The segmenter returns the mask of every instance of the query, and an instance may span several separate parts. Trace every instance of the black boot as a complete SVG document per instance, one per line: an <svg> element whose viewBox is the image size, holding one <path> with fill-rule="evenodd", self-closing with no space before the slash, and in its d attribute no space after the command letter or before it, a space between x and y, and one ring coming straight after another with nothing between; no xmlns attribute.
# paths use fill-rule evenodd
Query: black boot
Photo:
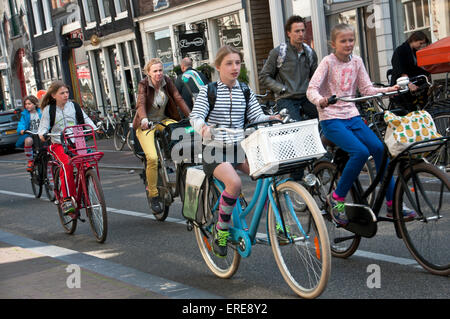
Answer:
<svg viewBox="0 0 450 319"><path fill-rule="evenodd" d="M157 196L151 198L151 207L155 214L159 214L162 213L162 209L160 203L159 197Z"/></svg>

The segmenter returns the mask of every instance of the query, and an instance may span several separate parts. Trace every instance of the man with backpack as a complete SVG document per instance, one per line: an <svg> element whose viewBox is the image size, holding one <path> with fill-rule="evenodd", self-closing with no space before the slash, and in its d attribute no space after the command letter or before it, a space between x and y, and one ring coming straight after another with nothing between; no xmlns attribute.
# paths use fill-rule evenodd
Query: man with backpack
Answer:
<svg viewBox="0 0 450 319"><path fill-rule="evenodd" d="M188 106L191 111L195 100L201 87L207 84L208 82L207 78L200 72L192 68L193 63L191 57L185 57L181 62L180 66L183 73L178 78L175 83L176 86L180 94Z"/></svg>
<svg viewBox="0 0 450 319"><path fill-rule="evenodd" d="M299 16L295 15L289 18L285 26L285 31L289 41L271 50L267 59L260 73L259 79L262 84L272 90L275 94L279 110L285 108L287 109L292 119L297 121L307 119L318 118L316 107L306 99L306 92L311 78L318 65L317 56L314 50L303 41L306 33L306 26L305 19Z"/></svg>

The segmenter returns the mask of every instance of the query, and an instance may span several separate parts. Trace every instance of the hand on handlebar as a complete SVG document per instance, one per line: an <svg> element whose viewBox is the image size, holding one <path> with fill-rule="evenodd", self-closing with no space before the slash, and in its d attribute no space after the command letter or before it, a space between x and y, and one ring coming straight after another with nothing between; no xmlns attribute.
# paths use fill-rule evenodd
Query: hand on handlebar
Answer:
<svg viewBox="0 0 450 319"><path fill-rule="evenodd" d="M200 133L202 137L209 140L212 139L211 127L205 124L201 129Z"/></svg>

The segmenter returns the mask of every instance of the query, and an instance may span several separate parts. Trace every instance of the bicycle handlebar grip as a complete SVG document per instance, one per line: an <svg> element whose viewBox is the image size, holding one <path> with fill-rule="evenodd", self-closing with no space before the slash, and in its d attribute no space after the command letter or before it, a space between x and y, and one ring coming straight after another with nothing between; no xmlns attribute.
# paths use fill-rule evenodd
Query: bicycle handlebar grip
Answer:
<svg viewBox="0 0 450 319"><path fill-rule="evenodd" d="M328 97L328 104L335 104L337 102L337 98L336 95L332 95L329 99Z"/></svg>

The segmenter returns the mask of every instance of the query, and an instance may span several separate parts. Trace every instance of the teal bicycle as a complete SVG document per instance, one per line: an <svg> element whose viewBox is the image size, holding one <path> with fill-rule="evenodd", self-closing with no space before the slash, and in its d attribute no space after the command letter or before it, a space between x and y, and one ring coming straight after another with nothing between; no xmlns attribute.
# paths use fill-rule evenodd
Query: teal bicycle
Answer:
<svg viewBox="0 0 450 319"><path fill-rule="evenodd" d="M226 186L220 181L213 177L205 181L203 188L202 204L200 208L202 216L195 221L190 223L194 229L196 239L202 255L209 269L220 278L231 278L238 269L242 257L246 258L251 255L253 244L265 244L271 246L278 267L284 279L295 293L304 298L316 298L324 291L330 275L331 263L330 246L326 227L322 216L314 199L304 186L283 176L303 166L311 165L315 158L300 161L292 161L288 164L279 167L277 171L259 175L251 201L247 203L242 193L233 211L228 246L228 253L226 257L219 257L214 254L211 244L213 239L212 230L218 218L218 210L220 195ZM266 232L262 234L259 225L266 215ZM243 130L238 130L223 128L216 128L231 133L242 134ZM249 228L246 220L253 211Z"/></svg>

